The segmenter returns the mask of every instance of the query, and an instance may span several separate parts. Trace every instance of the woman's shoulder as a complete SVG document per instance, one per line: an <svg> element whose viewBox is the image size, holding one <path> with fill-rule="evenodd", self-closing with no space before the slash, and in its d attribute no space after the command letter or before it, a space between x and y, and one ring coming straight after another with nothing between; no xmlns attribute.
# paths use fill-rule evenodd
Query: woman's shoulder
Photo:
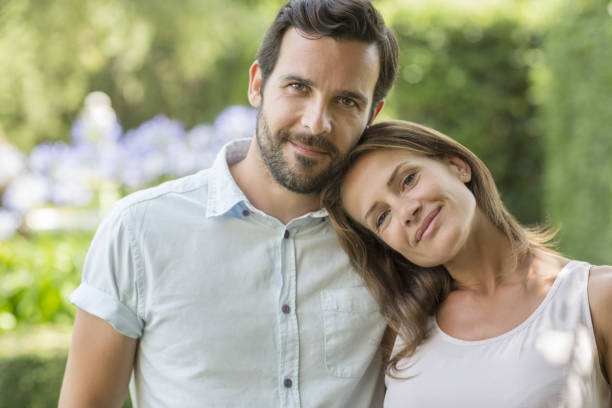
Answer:
<svg viewBox="0 0 612 408"><path fill-rule="evenodd" d="M602 308L606 311L606 315L612 308L612 266L606 265L600 266L591 266L589 274L588 291L589 297L589 301L592 311ZM612 318L611 321L612 326Z"/></svg>
<svg viewBox="0 0 612 408"><path fill-rule="evenodd" d="M608 382L610 382L610 378L609 374L612 369L612 318L610 318L610 312L612 309L612 266L603 265L605 266L592 266L590 269L588 285L588 296L593 327L602 367L602 371Z"/></svg>

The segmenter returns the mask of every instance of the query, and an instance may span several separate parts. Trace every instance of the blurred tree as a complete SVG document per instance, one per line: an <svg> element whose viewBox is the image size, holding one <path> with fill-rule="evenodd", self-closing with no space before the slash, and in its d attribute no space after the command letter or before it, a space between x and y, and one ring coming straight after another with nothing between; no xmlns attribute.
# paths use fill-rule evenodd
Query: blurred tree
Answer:
<svg viewBox="0 0 612 408"><path fill-rule="evenodd" d="M611 263L610 250L612 243L612 46L612 3L602 0L566 0L555 25L551 29L545 40L545 62L534 74L537 85L538 97L542 103L541 125L546 134L546 147L545 208L552 223L562 226L560 234L561 249L570 256L585 259L595 263Z"/></svg>
<svg viewBox="0 0 612 408"><path fill-rule="evenodd" d="M9 139L21 149L27 151L43 140L67 140L71 123L76 117L86 95L93 90L102 90L110 96L124 128L135 127L159 112L183 121L188 128L198 123L209 121L226 106L233 104L245 104L248 79L248 67L254 58L260 38L273 10L266 2L240 1L186 0L178 3L156 0L137 2L122 0L60 0L52 2L37 2L25 0L4 0L0 7L0 124Z"/></svg>
<svg viewBox="0 0 612 408"><path fill-rule="evenodd" d="M436 13L428 10L420 14L410 11L394 15L394 27L401 45L400 74L388 101L385 115L420 122L444 132L468 146L487 164L496 179L506 205L524 223L539 222L541 217L541 140L535 132L531 123L534 116L534 106L529 99L529 68L526 57L538 47L538 35L518 22L495 16L477 19L441 11Z"/></svg>

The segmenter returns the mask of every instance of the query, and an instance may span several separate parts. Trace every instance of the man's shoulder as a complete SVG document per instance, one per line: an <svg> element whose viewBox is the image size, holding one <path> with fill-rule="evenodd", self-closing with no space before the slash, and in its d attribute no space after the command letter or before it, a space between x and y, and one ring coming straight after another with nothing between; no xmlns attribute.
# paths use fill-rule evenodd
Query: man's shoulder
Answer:
<svg viewBox="0 0 612 408"><path fill-rule="evenodd" d="M187 204L205 207L207 202L208 190L208 186L210 178L210 169L205 169L196 173L176 179L167 181L155 186L134 192L122 198L115 203L108 216L123 217L129 214L133 216L140 214L141 215L156 208L162 208L171 209L175 205L177 212L181 206Z"/></svg>

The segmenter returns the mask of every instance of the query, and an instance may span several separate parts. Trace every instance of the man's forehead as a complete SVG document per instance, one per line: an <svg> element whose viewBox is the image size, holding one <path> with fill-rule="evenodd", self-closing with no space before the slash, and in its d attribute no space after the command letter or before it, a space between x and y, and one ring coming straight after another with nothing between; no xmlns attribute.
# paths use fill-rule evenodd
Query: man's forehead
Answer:
<svg viewBox="0 0 612 408"><path fill-rule="evenodd" d="M319 37L301 32L294 28L290 28L284 34L279 53L273 72L280 77L290 75L302 77L312 82L316 85L320 82L332 82L342 88L359 86L361 88L371 85L372 91L379 74L379 52L375 42L369 43L351 40L340 40L330 37ZM365 92L366 88L359 91Z"/></svg>

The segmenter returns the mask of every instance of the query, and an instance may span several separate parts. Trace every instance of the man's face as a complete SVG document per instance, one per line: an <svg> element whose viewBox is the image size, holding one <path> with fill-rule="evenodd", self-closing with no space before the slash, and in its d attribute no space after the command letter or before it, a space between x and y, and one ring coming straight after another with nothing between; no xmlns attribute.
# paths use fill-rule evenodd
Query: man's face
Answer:
<svg viewBox="0 0 612 408"><path fill-rule="evenodd" d="M284 35L277 62L263 89L260 69L256 62L252 65L249 89L249 99L252 105L259 108L256 132L256 137L262 160L277 182L291 191L303 194L318 193L337 168L346 154L357 142L368 122L372 101L372 97L379 73L379 57L376 45L354 41L340 42L328 37L309 39L290 27ZM382 101L375 111L376 114L382 106Z"/></svg>

